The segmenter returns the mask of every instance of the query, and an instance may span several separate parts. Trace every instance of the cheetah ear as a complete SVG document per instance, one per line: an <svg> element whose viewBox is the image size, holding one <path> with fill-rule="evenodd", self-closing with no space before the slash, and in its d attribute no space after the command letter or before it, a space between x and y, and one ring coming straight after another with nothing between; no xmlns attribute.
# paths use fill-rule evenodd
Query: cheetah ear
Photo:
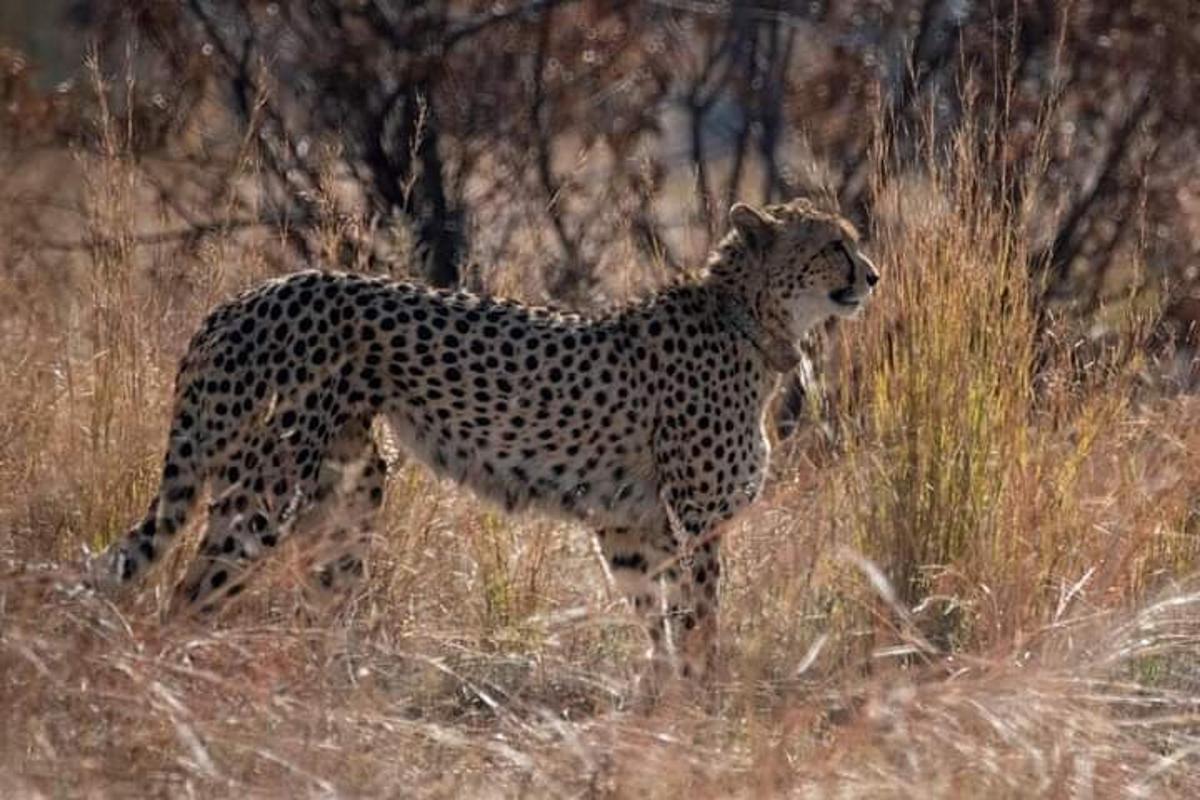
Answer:
<svg viewBox="0 0 1200 800"><path fill-rule="evenodd" d="M761 254L768 248L772 240L774 231L773 218L764 211L748 204L739 202L734 204L730 209L729 216L732 226L736 229L752 251Z"/></svg>

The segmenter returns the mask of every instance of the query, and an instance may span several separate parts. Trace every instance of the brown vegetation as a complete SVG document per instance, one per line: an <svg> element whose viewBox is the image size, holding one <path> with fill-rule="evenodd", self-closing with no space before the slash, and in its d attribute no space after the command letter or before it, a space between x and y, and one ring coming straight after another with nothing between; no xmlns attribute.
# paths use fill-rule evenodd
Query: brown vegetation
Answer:
<svg viewBox="0 0 1200 800"><path fill-rule="evenodd" d="M1194 377L1195 175L1173 169L1196 151L1194 110L1173 92L1197 74L1167 43L1147 51L1140 35L1187 38L1187 13L1171 5L1079 2L1061 27L1049 3L1019 3L1022 36L921 3L908 62L912 84L882 110L862 52L851 50L854 14L719 13L700 3L647 15L619 3L534 3L505 19L494 4L448 3L409 19L304 18L342 4L244 4L204 29L209 3L144 5L146 14L107 23L110 43L142 30L137 55L97 55L88 79L54 94L39 90L15 53L0 62L0 532L0 794L7 796L474 796L1197 797L1200 788L1200 464L1200 410ZM711 694L684 688L649 710L632 703L642 644L634 621L605 584L586 530L532 516L508 518L410 464L395 464L367 588L331 626L305 626L288 559L264 574L247 600L213 626L161 622L158 616L187 556L180 547L141 592L115 601L82 590L75 567L84 548L101 548L145 507L160 461L174 369L191 332L214 302L265 276L313 263L456 279L508 295L594 305L644 291L697 264L729 197L809 190L793 161L846 172L821 186L864 219L885 283L866 316L829 337L822 425L780 443L767 496L726 534L721 677ZM684 130L745 89L743 138L715 155L703 130L674 164L651 146L673 122L651 108L684 83ZM305 34L338 21L346 38L295 73ZM1130 98L1105 110L1084 107L1120 66ZM954 87L954 123L922 117L920 96ZM389 146L372 155L365 126L388 100ZM340 85L381 75L394 95L335 95ZM1064 119L1092 133L1087 157L1062 141ZM1161 70L1182 70L1171 92L1147 92ZM809 133L811 153L792 160L791 130ZM187 58L184 34L214 45L204 58ZM1049 64L1057 50L1069 75L1051 92ZM950 23L965 54L937 50ZM156 69L176 75L176 96L155 83ZM1097 29L1115 31L1106 50L1089 46ZM845 119L868 105L878 117L855 126ZM437 243L454 218L468 235ZM327 108L292 92L314 85ZM864 2L866 24L890 18Z"/></svg>

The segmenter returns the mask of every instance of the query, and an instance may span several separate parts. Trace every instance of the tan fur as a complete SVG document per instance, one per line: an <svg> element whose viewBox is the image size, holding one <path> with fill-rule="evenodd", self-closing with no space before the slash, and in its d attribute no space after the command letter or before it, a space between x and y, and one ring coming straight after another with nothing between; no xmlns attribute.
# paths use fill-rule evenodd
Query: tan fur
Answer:
<svg viewBox="0 0 1200 800"><path fill-rule="evenodd" d="M853 315L878 277L847 222L801 201L760 209L738 204L730 214L735 226L710 258L707 275L604 317L586 318L482 297L350 274L307 272L268 282L215 309L194 337L181 366L161 486L145 518L111 548L106 564L113 580L129 582L165 551L207 489L210 513L200 552L179 591L180 605L204 611L241 590L248 567L291 535L329 537L335 552L315 569L319 585L329 588L362 575L365 540L381 499L384 466L369 432L376 416L386 418L407 450L435 470L511 510L530 506L587 522L597 529L604 561L647 621L654 642L674 641L686 672L699 672L713 637L720 570L714 529L759 496L770 456L762 418L781 371L794 365L797 340L829 315Z"/></svg>

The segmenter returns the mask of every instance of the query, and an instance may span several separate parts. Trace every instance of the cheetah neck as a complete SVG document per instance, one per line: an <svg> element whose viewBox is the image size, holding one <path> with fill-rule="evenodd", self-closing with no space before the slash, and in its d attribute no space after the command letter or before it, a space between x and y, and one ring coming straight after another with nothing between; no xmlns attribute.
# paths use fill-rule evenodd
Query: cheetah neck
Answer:
<svg viewBox="0 0 1200 800"><path fill-rule="evenodd" d="M747 340L771 370L780 373L785 373L795 368L802 359L802 355L795 344L788 339L773 333L752 314L743 301L739 300L723 292L719 302L720 315L724 321Z"/></svg>
<svg viewBox="0 0 1200 800"><path fill-rule="evenodd" d="M748 257L741 237L735 232L730 232L709 257L707 283L714 292L719 317L743 337L771 371L778 373L788 373L802 361L803 356L789 335L779 335L754 312L745 292L745 285L749 269L746 262Z"/></svg>

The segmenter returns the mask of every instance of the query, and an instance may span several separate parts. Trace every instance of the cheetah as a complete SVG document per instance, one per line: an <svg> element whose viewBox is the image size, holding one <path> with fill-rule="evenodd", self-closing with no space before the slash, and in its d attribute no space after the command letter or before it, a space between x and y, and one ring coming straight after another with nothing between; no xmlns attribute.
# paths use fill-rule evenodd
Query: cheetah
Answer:
<svg viewBox="0 0 1200 800"><path fill-rule="evenodd" d="M329 560L314 569L320 586L341 592L361 578L372 521L382 502L386 467L371 432L374 419L382 417L409 455L512 512L529 506L587 523L594 531L609 574L649 631L651 653L687 676L707 673L713 656L720 574L718 527L759 497L770 458L763 416L781 375L796 366L802 334L828 318L856 316L880 279L849 222L802 199L760 208L739 202L729 211L730 227L699 276L605 315L588 317L358 274L308 271L269 281L216 308L194 335L180 366L160 488L144 518L111 546L100 563L111 583L128 584L163 556L205 495L209 514L198 553L175 594L176 608L203 613L243 590L249 567L293 536L330 536Z"/></svg>

